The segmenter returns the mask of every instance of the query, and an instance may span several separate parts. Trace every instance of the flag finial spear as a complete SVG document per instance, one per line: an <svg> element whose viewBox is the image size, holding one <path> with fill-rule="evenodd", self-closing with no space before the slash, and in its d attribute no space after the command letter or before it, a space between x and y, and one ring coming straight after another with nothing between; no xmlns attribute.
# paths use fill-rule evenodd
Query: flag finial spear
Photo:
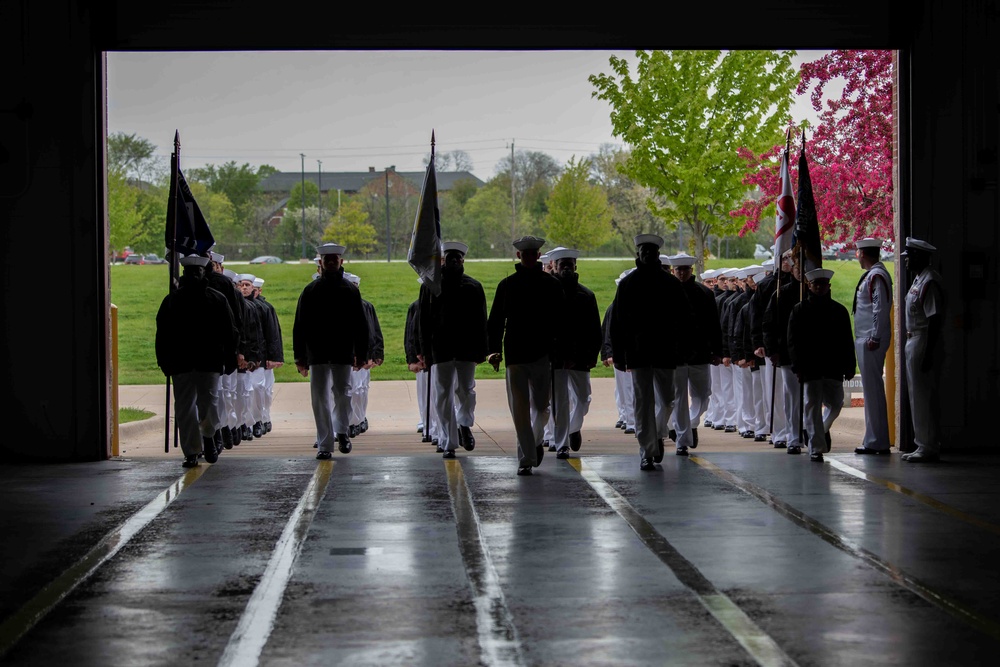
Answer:
<svg viewBox="0 0 1000 667"><path fill-rule="evenodd" d="M432 157L434 156L435 152L435 133L433 129L432 128L431 145L431 153Z"/></svg>
<svg viewBox="0 0 1000 667"><path fill-rule="evenodd" d="M180 130L175 130L174 144L175 152L178 152L180 146L179 131Z"/></svg>

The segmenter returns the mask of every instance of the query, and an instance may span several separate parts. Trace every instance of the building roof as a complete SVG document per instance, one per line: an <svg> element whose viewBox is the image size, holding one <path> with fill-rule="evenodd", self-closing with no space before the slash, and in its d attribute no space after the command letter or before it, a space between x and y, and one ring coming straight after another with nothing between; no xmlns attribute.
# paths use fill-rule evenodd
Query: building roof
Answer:
<svg viewBox="0 0 1000 667"><path fill-rule="evenodd" d="M359 172L305 172L304 179L318 186L324 192L339 190L348 193L354 193L359 191L372 181L384 179L384 171L367 171ZM296 184L303 181L303 172L278 172L265 177L260 184L261 191L268 193L289 193ZM438 191L450 191L456 182L462 180L472 180L478 188L486 184L467 170L457 172L436 172ZM399 176L412 182L417 189L422 187L425 171L416 172L394 172Z"/></svg>

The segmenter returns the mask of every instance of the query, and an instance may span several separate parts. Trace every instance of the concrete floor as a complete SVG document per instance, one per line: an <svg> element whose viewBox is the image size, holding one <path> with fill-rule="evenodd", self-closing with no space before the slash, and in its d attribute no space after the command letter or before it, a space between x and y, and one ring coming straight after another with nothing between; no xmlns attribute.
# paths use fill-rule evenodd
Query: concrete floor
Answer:
<svg viewBox="0 0 1000 667"><path fill-rule="evenodd" d="M476 450L445 462L414 432L412 407L393 392L407 392L404 386L373 387L369 432L355 439L355 452L317 463L293 385L285 386L272 434L223 453L219 463L184 471L178 453L163 454L163 434L143 426L124 429L123 457L98 464L0 466L3 515L0 585L0 663L7 665L256 665L993 665L1000 650L1000 492L996 483L1000 459L982 454L947 454L939 465L907 465L897 457L856 457L857 413L847 414L824 464L716 432L706 432L690 459L668 454L658 472L640 472L635 443L607 422L606 387L597 387L580 454L565 462L548 453L533 477L516 477L511 434L492 383L480 382Z"/></svg>

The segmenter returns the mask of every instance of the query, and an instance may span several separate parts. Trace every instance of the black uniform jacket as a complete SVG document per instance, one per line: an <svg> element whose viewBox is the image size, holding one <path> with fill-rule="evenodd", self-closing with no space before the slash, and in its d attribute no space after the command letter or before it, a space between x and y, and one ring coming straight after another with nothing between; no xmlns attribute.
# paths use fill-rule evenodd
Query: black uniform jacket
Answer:
<svg viewBox="0 0 1000 667"><path fill-rule="evenodd" d="M728 331L726 317L727 312L726 307L727 302L739 294L738 290L722 290L720 294L716 297L716 304L719 316L722 342L722 357L730 357L730 340L728 335Z"/></svg>
<svg viewBox="0 0 1000 667"><path fill-rule="evenodd" d="M626 369L623 363L618 361L618 358L613 353L613 349L611 343L610 328L614 303L613 300L606 310L602 324L603 338L600 360L605 361L609 358L613 359L613 367L625 373Z"/></svg>
<svg viewBox="0 0 1000 667"><path fill-rule="evenodd" d="M735 339L735 326L740 309L748 302L750 296L746 291L737 289L730 298L725 301L721 316L721 324L725 340L724 345L728 357L736 361L742 358L742 342Z"/></svg>
<svg viewBox="0 0 1000 667"><path fill-rule="evenodd" d="M208 286L206 281L193 281L182 277L178 289L164 297L156 317L155 352L158 365L167 377L192 371L221 373L227 368L234 368L236 364L236 331L230 308L224 296Z"/></svg>
<svg viewBox="0 0 1000 667"><path fill-rule="evenodd" d="M803 382L822 379L842 380L854 378L856 363L854 336L848 311L843 305L828 296L821 297L808 293L806 300L794 306L789 319L787 336L788 350L793 370Z"/></svg>
<svg viewBox="0 0 1000 667"><path fill-rule="evenodd" d="M243 329L240 337L241 343L241 352L247 362L255 362L259 364L265 360L265 340L262 322L262 311L255 302L255 297L244 297L243 318Z"/></svg>
<svg viewBox="0 0 1000 667"><path fill-rule="evenodd" d="M368 354L367 359L378 360L384 360L384 339L378 318L373 304L363 299L362 304L364 308L369 328L369 337ZM364 357L359 356L359 360Z"/></svg>
<svg viewBox="0 0 1000 667"><path fill-rule="evenodd" d="M407 311L404 332L404 351L407 364L414 364L418 363L417 355L422 353L420 350L418 336L419 299L411 303Z"/></svg>
<svg viewBox="0 0 1000 667"><path fill-rule="evenodd" d="M331 274L325 274L305 286L298 300L293 327L293 356L297 365L307 366L315 364L353 364L356 355L360 364L368 359L369 329L359 290L343 279L343 269Z"/></svg>
<svg viewBox="0 0 1000 667"><path fill-rule="evenodd" d="M788 320L794 305L800 301L801 283L790 275L788 282L782 284L781 288L773 294L766 309L763 324L763 331L765 350L768 356L779 354L779 366L785 366L791 364L791 359L788 354L787 343Z"/></svg>
<svg viewBox="0 0 1000 667"><path fill-rule="evenodd" d="M621 279L615 297L610 331L615 360L624 363L626 368L674 368L683 361L682 352L687 346L685 338L692 335L690 325L692 310L680 281L657 265L640 265L637 259L637 269Z"/></svg>
<svg viewBox="0 0 1000 667"><path fill-rule="evenodd" d="M462 273L445 271L441 283L441 294L436 296L422 284L419 295L417 338L419 342L419 349L427 365L451 361L459 361L481 363L487 357L487 312L485 292L480 282Z"/></svg>
<svg viewBox="0 0 1000 667"><path fill-rule="evenodd" d="M253 302L261 311L261 326L264 338L263 361L284 362L282 334L279 321L274 307L262 295L258 295Z"/></svg>
<svg viewBox="0 0 1000 667"><path fill-rule="evenodd" d="M692 328L692 336L688 338L689 348L684 356L687 364L698 365L711 363L713 357L722 357L722 334L719 316L713 291L692 279L682 282L683 287L693 311Z"/></svg>
<svg viewBox="0 0 1000 667"><path fill-rule="evenodd" d="M506 365L535 362L550 356L557 343L560 327L546 324L546 322L561 322L564 316L565 300L563 289L556 278L542 270L541 264L536 264L529 268L518 262L514 272L498 283L488 319L488 352L500 351L502 345Z"/></svg>
<svg viewBox="0 0 1000 667"><path fill-rule="evenodd" d="M553 363L556 368L561 368L571 364L573 370L590 370L596 366L603 339L600 315L595 294L588 288L580 284L577 273L568 278L557 275L557 279L563 287L566 298L565 320L554 322L553 326L561 328L560 344L553 354Z"/></svg>
<svg viewBox="0 0 1000 667"><path fill-rule="evenodd" d="M768 303L777 286L777 273L772 273L764 278L759 282L750 299L750 328L751 344L754 349L764 347L763 330L763 320ZM789 280L790 274L782 274L782 285Z"/></svg>

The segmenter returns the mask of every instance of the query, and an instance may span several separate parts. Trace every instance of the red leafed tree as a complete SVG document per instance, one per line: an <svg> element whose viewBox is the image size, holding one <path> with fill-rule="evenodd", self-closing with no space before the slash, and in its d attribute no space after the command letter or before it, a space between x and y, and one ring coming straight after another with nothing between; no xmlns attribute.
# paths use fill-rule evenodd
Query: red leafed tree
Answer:
<svg viewBox="0 0 1000 667"><path fill-rule="evenodd" d="M796 94L809 94L813 107L819 114L819 126L806 130L806 147L822 235L826 240L849 241L870 235L893 238L892 131L893 60L891 50L836 50L801 66L801 78ZM747 175L742 183L758 190L730 215L745 222L741 234L758 229L762 220L774 223L775 203L780 187L778 175L780 153L784 146L778 145L761 155L742 149L739 154L747 161ZM797 188L797 159L801 144L801 129L793 128L790 159L793 193ZM827 87L835 79L844 83L840 97L824 100Z"/></svg>

